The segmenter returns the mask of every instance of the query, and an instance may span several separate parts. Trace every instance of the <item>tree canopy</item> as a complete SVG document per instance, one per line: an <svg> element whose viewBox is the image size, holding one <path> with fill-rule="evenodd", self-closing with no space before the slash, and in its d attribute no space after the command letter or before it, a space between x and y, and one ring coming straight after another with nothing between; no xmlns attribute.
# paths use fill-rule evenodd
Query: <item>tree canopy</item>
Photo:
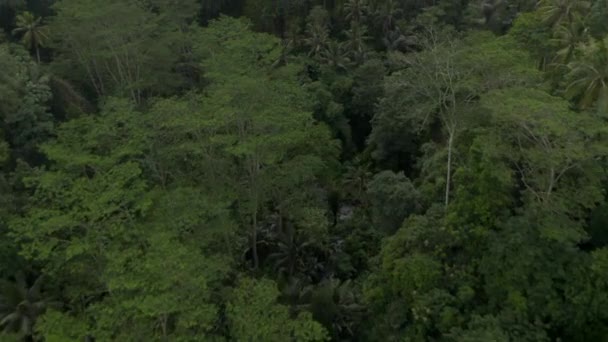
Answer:
<svg viewBox="0 0 608 342"><path fill-rule="evenodd" d="M603 0L492 1L328 0L286 1L262 0L0 0L0 341L532 341L605 341L608 337L608 77L608 3Z"/></svg>

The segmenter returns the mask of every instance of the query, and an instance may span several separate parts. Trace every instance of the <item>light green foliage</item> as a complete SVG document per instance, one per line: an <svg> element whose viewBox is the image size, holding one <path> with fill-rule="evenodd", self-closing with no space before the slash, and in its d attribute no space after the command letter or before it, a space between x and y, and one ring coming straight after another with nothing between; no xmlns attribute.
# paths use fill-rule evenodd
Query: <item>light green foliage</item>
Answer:
<svg viewBox="0 0 608 342"><path fill-rule="evenodd" d="M450 270L449 266L442 266L441 257L445 256L444 249L450 246L452 237L448 233L439 218L442 213L437 209L425 216L412 216L404 222L402 228L386 241L380 254L379 268L368 280L365 292L367 300L373 313L373 327L371 338L377 334L389 340L394 340L399 336L406 336L412 339L420 339L439 328L446 332L464 318L450 313L457 308L458 301L447 289L458 289L459 282L456 269ZM463 296L463 301L470 297Z"/></svg>
<svg viewBox="0 0 608 342"><path fill-rule="evenodd" d="M582 117L569 110L566 102L541 91L519 88L491 93L482 99L482 105L490 110L496 123L493 135L499 137L504 144L513 148L504 154L515 166L518 177L524 186L526 199L531 206L533 202L539 203L542 209L550 212L549 217L561 216L553 224L560 224L582 217L588 209L593 208L602 198L600 179L601 167L597 160L607 153L603 139L605 133L601 123L589 115ZM560 234L552 229L547 234ZM574 239L576 235L565 234ZM564 226L565 231L571 230Z"/></svg>
<svg viewBox="0 0 608 342"><path fill-rule="evenodd" d="M313 320L309 313L301 313L292 318L288 307L277 303L279 293L274 283L269 280L255 280L244 278L239 281L239 285L232 294L227 307L227 317L229 321L229 333L232 338L239 341L322 341L327 340L327 333L321 325Z"/></svg>
<svg viewBox="0 0 608 342"><path fill-rule="evenodd" d="M144 122L142 113L135 112L127 102L112 100L105 105L103 113L97 117L82 117L59 127L57 140L42 148L55 163L53 170L34 172L28 179L28 184L37 190L26 218L14 220L12 228L26 256L45 263L50 274L68 279L67 294L75 299L82 295L97 295L95 288L106 288L112 295L89 308L86 316L95 317L96 323L89 332L101 339L111 339L117 336L128 340L145 336L149 338L204 334L215 326L217 308L211 302L211 294L230 268L231 256L225 253L234 247L225 243L231 240L231 225L222 204L195 191L181 188L170 191L151 191L146 181L145 156L148 152L149 138L154 133ZM62 202L52 201L57 206L48 206L49 198L63 198Z"/></svg>
<svg viewBox="0 0 608 342"><path fill-rule="evenodd" d="M114 238L132 229L136 219L144 214L151 202L146 197L146 184L141 178L142 170L135 160L142 154L142 138L135 123L137 118L133 113L131 106L124 101L113 101L105 106L104 113L96 117L84 117L62 125L58 130L56 140L44 146L43 150L54 163L52 170L34 169L24 180L27 186L35 191L26 216L13 219L11 229L21 248L21 253L28 258L45 263L47 272L53 275L61 274L68 279L68 289L75 296L82 293L96 292L104 265L108 246Z"/></svg>
<svg viewBox="0 0 608 342"><path fill-rule="evenodd" d="M254 268L259 264L257 253L258 218L265 202L271 201L279 214L291 219L297 218L295 211L298 206L306 206L306 197L315 202L306 192L293 191L299 186L313 184L336 154L337 148L324 127L314 123L306 94L296 82L297 64L275 69L271 67L281 52L276 40L267 35L250 33L246 22L226 18L211 24L201 37L199 48L211 49L213 53L205 57L203 64L208 78L213 81L207 92L204 105L205 120L200 123L205 127L206 134L214 133L206 137L216 153L227 159L234 158L237 172L232 183L239 186L234 188L240 195L239 212L242 218L250 227L251 248Z"/></svg>
<svg viewBox="0 0 608 342"><path fill-rule="evenodd" d="M544 321L550 326L567 326L561 336L585 339L595 335L596 331L582 327L600 327L596 320L602 315L596 313L594 307L588 306L593 301L588 296L593 293L600 296L595 299L600 302L605 300L602 294L605 283L594 280L596 274L593 270L596 266L589 260L589 254L582 252L571 243L547 239L542 236L543 225L548 224L541 219L529 216L512 218L493 238L486 255L482 258L480 270L486 280L484 287L489 299L489 308L494 311L504 327L509 331L509 335L519 340L548 340L547 329L529 317L544 317ZM496 268L498 264L505 266L500 271ZM598 257L602 252L594 253ZM583 310L581 305L588 307Z"/></svg>
<svg viewBox="0 0 608 342"><path fill-rule="evenodd" d="M88 329L86 320L76 318L56 310L48 310L39 320L36 325L36 332L38 336L43 336L46 342L74 342L84 340L88 335Z"/></svg>
<svg viewBox="0 0 608 342"><path fill-rule="evenodd" d="M455 184L454 199L448 215L450 226L459 231L460 238L472 241L483 237L504 217L510 215L508 210L514 203L513 193L515 188L515 180L514 173L504 159L505 154L509 153L503 144L492 136L479 136L474 140L467 152L468 157L456 171L454 176Z"/></svg>
<svg viewBox="0 0 608 342"><path fill-rule="evenodd" d="M514 24L509 33L509 36L511 36L529 52L536 60L537 66L543 70L547 68L552 59L551 52L552 52L551 43L552 33L551 29L542 23L541 14L537 12L532 12L530 13L524 13L516 18Z"/></svg>
<svg viewBox="0 0 608 342"><path fill-rule="evenodd" d="M112 296L97 306L99 313L95 313L97 324L95 337L106 339L121 335L121 339L136 339L145 336L178 339L184 339L188 336L204 336L215 327L218 309L213 302L213 293L220 293L217 287L229 272L232 261L229 254L224 253L232 248L227 242L232 240L230 225L222 215L222 208L215 205L195 191L187 189L178 189L163 194L151 210L151 214L141 226L135 227L121 240L115 241L107 253L109 259L103 278ZM145 330L130 329L134 326Z"/></svg>

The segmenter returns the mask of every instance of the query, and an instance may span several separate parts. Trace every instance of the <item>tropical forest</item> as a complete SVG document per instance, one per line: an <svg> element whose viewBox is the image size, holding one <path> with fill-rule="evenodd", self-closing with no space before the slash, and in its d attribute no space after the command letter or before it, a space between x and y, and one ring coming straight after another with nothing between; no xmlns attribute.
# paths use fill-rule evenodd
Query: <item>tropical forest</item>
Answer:
<svg viewBox="0 0 608 342"><path fill-rule="evenodd" d="M588 342L608 341L608 0L0 0L0 342L229 342Z"/></svg>

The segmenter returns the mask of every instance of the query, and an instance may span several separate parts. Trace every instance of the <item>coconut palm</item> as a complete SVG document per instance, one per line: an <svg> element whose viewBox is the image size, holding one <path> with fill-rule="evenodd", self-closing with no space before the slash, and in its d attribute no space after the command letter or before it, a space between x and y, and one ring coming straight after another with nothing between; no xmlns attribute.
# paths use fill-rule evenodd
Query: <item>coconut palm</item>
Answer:
<svg viewBox="0 0 608 342"><path fill-rule="evenodd" d="M591 6L591 2L584 0L541 0L538 5L541 16L545 24L549 26L555 27L563 22L572 23L577 16L584 16L589 10Z"/></svg>
<svg viewBox="0 0 608 342"><path fill-rule="evenodd" d="M608 115L608 50L606 46L608 43L608 37L603 40L598 40L590 43L581 48L582 56L579 60L574 61L568 64L569 70L565 78L569 81L566 91L566 96L572 99L577 99L581 108L588 108L596 104L598 112Z"/></svg>
<svg viewBox="0 0 608 342"><path fill-rule="evenodd" d="M351 55L352 56L352 60L358 63L362 63L364 61L366 54L366 46L365 42L370 38L367 34L367 27L363 25L358 24L352 21L350 29L344 32L347 39L346 38L345 46Z"/></svg>
<svg viewBox="0 0 608 342"><path fill-rule="evenodd" d="M38 63L40 63L40 47L44 47L48 39L47 31L46 27L42 25L42 18L40 17L36 18L32 13L27 11L17 16L17 27L12 31L13 35L21 36L21 41L30 51L35 50Z"/></svg>
<svg viewBox="0 0 608 342"><path fill-rule="evenodd" d="M586 28L581 20L576 20L571 23L563 23L558 26L555 31L554 36L551 41L558 49L554 58L553 62L559 64L567 64L571 61L578 49L588 41L588 29Z"/></svg>
<svg viewBox="0 0 608 342"><path fill-rule="evenodd" d="M411 34L403 34L399 27L395 27L395 29L391 31L386 33L383 39L383 42L388 51L393 51L408 52L414 50L417 44L417 39L415 35Z"/></svg>
<svg viewBox="0 0 608 342"><path fill-rule="evenodd" d="M364 308L357 296L357 291L354 285L350 280L342 281L332 278L323 281L315 288L310 290L310 302L309 307L314 317L332 331L335 340L352 339L355 335L355 328L359 325L364 313Z"/></svg>
<svg viewBox="0 0 608 342"><path fill-rule="evenodd" d="M368 10L368 6L367 5L366 0L348 0L344 5L345 19L352 22L356 23L360 23L363 21Z"/></svg>
<svg viewBox="0 0 608 342"><path fill-rule="evenodd" d="M30 287L27 283L23 273L18 273L15 277L15 282L4 281L0 282L0 326L5 333L17 333L23 336L31 336L36 319L50 307L55 307L59 305L45 297L41 290L44 280L43 276L39 276Z"/></svg>
<svg viewBox="0 0 608 342"><path fill-rule="evenodd" d="M346 71L351 62L349 58L349 53L343 49L343 46L339 42L332 40L327 45L325 49L321 51L320 60L323 63L333 67L338 70Z"/></svg>
<svg viewBox="0 0 608 342"><path fill-rule="evenodd" d="M321 53L327 44L329 40L329 30L325 27L318 25L309 23L306 30L307 36L304 41L306 45L310 48L309 52L309 56L319 57Z"/></svg>
<svg viewBox="0 0 608 342"><path fill-rule="evenodd" d="M397 1L393 0L384 0L379 3L377 7L374 11L375 20L381 25L383 33L386 34L392 31L395 26L396 19L403 13L402 9L398 7Z"/></svg>
<svg viewBox="0 0 608 342"><path fill-rule="evenodd" d="M287 230L278 234L276 242L276 250L268 256L268 262L279 272L291 277L298 272L306 272L311 264L315 269L316 262L309 263L306 253L309 248L313 247L314 244L309 237L299 233L291 223L286 223Z"/></svg>
<svg viewBox="0 0 608 342"><path fill-rule="evenodd" d="M309 56L319 57L322 51L329 41L330 32L329 27L329 15L327 11L319 6L315 6L311 11L307 19L305 44L310 47Z"/></svg>
<svg viewBox="0 0 608 342"><path fill-rule="evenodd" d="M355 199L359 202L364 202L367 189L367 185L371 179L373 174L369 171L370 167L369 163L364 163L358 157L352 162L346 165L346 171L342 183L347 195Z"/></svg>

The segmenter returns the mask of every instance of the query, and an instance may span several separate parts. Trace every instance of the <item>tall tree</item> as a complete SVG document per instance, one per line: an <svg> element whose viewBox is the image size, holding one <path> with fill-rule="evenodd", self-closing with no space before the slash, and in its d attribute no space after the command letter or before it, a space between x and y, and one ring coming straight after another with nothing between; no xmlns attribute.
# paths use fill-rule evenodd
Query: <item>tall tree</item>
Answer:
<svg viewBox="0 0 608 342"><path fill-rule="evenodd" d="M581 47L582 51L581 58L571 62L568 66L569 70L566 75L566 79L568 83L566 90L566 96L577 101L582 108L588 108L595 105L599 114L604 115L608 115L608 37L603 40L598 40Z"/></svg>
<svg viewBox="0 0 608 342"><path fill-rule="evenodd" d="M17 28L13 29L13 34L16 35L21 36L22 43L31 51L35 51L38 64L41 60L40 55L40 48L45 46L49 39L46 26L43 26L41 17L36 18L31 12L25 12L17 16Z"/></svg>
<svg viewBox="0 0 608 342"><path fill-rule="evenodd" d="M171 70L181 56L170 51L183 52L183 26L191 16L182 13L176 14L170 19L158 13L159 8L175 8L158 1L110 1L100 8L95 0L62 0L56 2L53 7L57 14L53 19L50 26L57 38L56 48L57 56L54 61L54 69L66 79L84 83L89 90L98 96L129 96L135 103L140 103L148 96L169 93L178 88L182 79Z"/></svg>
<svg viewBox="0 0 608 342"><path fill-rule="evenodd" d="M211 24L203 37L200 46L213 51L203 63L209 78L215 83L207 91L204 126L213 134L208 137L209 143L228 158L234 158L238 172L235 179L236 189L241 194L238 205L243 222L248 222L253 268L258 268L260 262L257 247L261 213L271 199L275 181L284 177L295 177L292 186L313 180L323 169L324 159L331 159L335 154L335 145L329 138L328 131L322 126L314 123L306 94L296 82L297 65L289 65L278 70L272 70L271 66L281 52L278 42L268 35L249 33L247 23L227 18ZM299 169L296 164L306 169ZM256 47L252 52L250 46Z"/></svg>
<svg viewBox="0 0 608 342"><path fill-rule="evenodd" d="M393 67L400 71L385 79L385 89L387 96L381 101L373 123L374 127L370 139L377 144L379 153L395 144L415 140L422 135L431 133L435 123L439 123L442 131L440 140L427 145L427 149L433 145L445 147L438 150L441 155L432 152L429 160L434 166L424 168L435 173L429 177L436 181L436 171L440 170L445 173L441 183L444 207L449 206L456 140L459 133L467 129L468 113L480 95L492 89L501 88L511 84L525 83L538 79L528 57L524 52L515 50L516 54L505 54L506 49L515 48L514 42L507 38L496 40L491 36L481 35L473 35L461 40L454 39L448 40L436 30L431 30L421 40L425 49L420 52L404 56L396 53ZM443 165L432 161L433 157L445 160ZM478 47L469 49L474 43ZM394 133L397 137L389 138Z"/></svg>
<svg viewBox="0 0 608 342"><path fill-rule="evenodd" d="M482 104L493 112L496 130L492 134L502 138L504 146L512 146L513 150L508 152L522 184L524 197L528 206L542 212L552 213L549 217L555 231L547 231L551 235L558 233L556 220L570 227L563 232L566 238L577 239L576 221L584 219L587 210L593 209L602 199L600 170L602 166L598 161L605 156L608 151L603 140L605 131L597 119L588 115L581 117L570 111L565 101L551 96L541 91L533 91L529 89L516 88L490 93L482 100Z"/></svg>

